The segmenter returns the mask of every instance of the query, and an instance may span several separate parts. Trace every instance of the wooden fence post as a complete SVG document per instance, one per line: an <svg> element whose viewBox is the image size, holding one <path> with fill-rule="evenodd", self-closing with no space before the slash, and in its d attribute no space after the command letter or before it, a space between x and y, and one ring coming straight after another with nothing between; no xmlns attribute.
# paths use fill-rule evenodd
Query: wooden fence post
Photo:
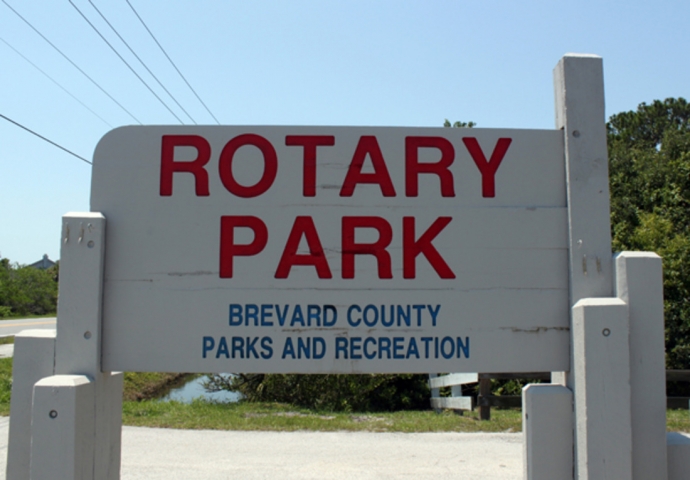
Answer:
<svg viewBox="0 0 690 480"><path fill-rule="evenodd" d="M481 420L490 420L491 416L491 407L489 403L489 398L491 394L491 380L486 378L479 378L479 393L478 402L479 416Z"/></svg>

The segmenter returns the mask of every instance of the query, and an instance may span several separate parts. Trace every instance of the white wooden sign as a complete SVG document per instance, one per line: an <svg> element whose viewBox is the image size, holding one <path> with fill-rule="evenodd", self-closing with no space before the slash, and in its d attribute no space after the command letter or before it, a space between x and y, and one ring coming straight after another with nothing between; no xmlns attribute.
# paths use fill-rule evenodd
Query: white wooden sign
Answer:
<svg viewBox="0 0 690 480"><path fill-rule="evenodd" d="M332 127L194 127L146 126L115 129L101 140L94 155L91 208L107 219L103 309L103 371L148 371L330 373L557 371L569 369L568 244L563 132L547 130Z"/></svg>

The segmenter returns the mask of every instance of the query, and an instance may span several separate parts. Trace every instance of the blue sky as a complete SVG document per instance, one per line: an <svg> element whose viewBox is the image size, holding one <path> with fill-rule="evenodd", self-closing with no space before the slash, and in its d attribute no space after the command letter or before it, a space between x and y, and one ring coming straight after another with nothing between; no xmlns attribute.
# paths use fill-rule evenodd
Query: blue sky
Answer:
<svg viewBox="0 0 690 480"><path fill-rule="evenodd" d="M592 53L604 57L607 115L634 109L640 103L670 97L688 97L690 64L688 60L690 1L483 1L287 1L129 0L208 107L222 124L291 125L441 126L444 119L474 121L479 127L554 128L552 69L565 52ZM99 139L113 127L130 124L179 124L178 120L153 96L95 33L68 0L46 2L5 0L92 78L133 116L127 113L74 68L5 5L0 2L0 113L30 128L89 160ZM90 166L0 118L0 255L22 264L36 261L45 253L59 259L60 216L68 211L89 211ZM137 19L125 0L72 0L184 123L193 123L142 67L99 16L97 7L198 124L216 123L175 72ZM14 51L8 44L34 63L80 101L74 99Z"/></svg>

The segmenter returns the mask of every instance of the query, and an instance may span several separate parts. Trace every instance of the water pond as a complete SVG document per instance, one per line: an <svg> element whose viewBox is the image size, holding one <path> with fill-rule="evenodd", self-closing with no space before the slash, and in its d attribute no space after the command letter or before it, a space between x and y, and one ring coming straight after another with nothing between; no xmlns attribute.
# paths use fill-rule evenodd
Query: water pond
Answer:
<svg viewBox="0 0 690 480"><path fill-rule="evenodd" d="M161 398L161 401L176 401L184 403L191 403L194 399L201 398L207 400L221 402L238 402L241 396L239 393L227 391L211 392L206 391L203 384L207 379L206 375L202 375L193 379L181 386L170 390L165 396Z"/></svg>

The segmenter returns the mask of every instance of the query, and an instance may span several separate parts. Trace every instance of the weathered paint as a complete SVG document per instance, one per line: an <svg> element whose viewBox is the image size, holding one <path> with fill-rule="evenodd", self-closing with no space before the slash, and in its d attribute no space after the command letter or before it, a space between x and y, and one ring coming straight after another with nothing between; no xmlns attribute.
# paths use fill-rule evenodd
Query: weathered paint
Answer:
<svg viewBox="0 0 690 480"><path fill-rule="evenodd" d="M91 208L108 218L104 287L103 368L108 370L342 373L459 371L541 371L568 367L568 290L567 217L562 133L557 131L420 128L310 127L125 127L107 134L95 150ZM339 316L334 324L307 323L307 308L330 309ZM390 324L390 308L411 310L411 324L383 325L381 307ZM324 342L325 352L298 352L297 342ZM296 138L323 141L312 148L294 143ZM294 310L299 307L306 321L292 322ZM291 315L281 326L279 311Z"/></svg>

